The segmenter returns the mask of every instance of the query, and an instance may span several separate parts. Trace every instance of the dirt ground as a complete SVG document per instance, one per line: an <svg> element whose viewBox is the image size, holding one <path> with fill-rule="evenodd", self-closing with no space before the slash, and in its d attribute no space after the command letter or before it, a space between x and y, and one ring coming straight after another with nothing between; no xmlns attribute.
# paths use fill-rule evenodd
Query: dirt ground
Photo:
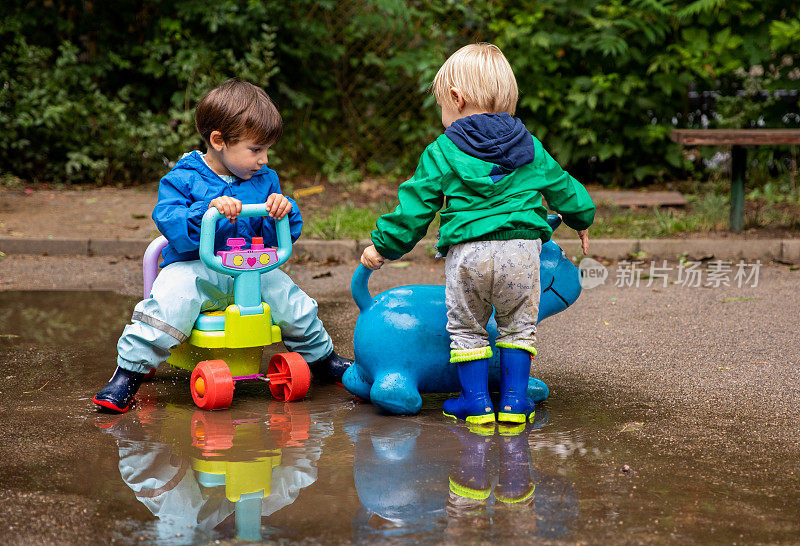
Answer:
<svg viewBox="0 0 800 546"><path fill-rule="evenodd" d="M91 238L147 240L157 236L158 232L150 216L157 200L157 183L143 186L125 188L103 187L81 187L70 189L59 189L45 185L23 189L0 188L0 236L38 238ZM383 180L368 179L356 185L344 187L311 179L286 184L285 192L295 198L306 218L317 212L323 213L334 205L350 203L356 206L363 206L396 200L396 186ZM777 226L748 229L743 233L735 233L725 230L680 234L675 237L690 239L707 237L731 239L800 238L800 231ZM632 196L653 194L650 198L642 197L639 201L656 205L659 200L658 196L669 192L609 191L599 187L588 186L590 193L601 208L612 202L629 203ZM762 203L747 201L747 215L754 215L766 205ZM788 204L784 203L775 206L785 208Z"/></svg>
<svg viewBox="0 0 800 546"><path fill-rule="evenodd" d="M0 188L0 236L40 238L64 238L152 239L159 234L150 215L157 201L158 184L152 184L128 188L92 187L69 189L57 189L45 186L23 189ZM305 216L336 204L349 203L360 206L396 198L395 188L368 180L348 191L329 184L318 184L311 180L297 186L289 185L287 193L298 201ZM305 193L310 187L312 191L324 188L320 193Z"/></svg>
<svg viewBox="0 0 800 546"><path fill-rule="evenodd" d="M61 190L42 188L27 190L0 190L0 235L13 237L52 238L88 238L148 239L157 236L158 232L150 216L157 199L157 186L143 186L129 189L104 188Z"/></svg>

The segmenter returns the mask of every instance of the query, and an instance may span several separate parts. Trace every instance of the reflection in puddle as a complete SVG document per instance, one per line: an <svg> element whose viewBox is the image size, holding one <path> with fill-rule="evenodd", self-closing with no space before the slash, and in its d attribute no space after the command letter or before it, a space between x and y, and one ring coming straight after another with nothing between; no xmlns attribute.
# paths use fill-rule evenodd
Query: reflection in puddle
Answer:
<svg viewBox="0 0 800 546"><path fill-rule="evenodd" d="M0 335L7 340L30 341L49 345L70 343L92 339L99 330L119 329L118 336L123 326L130 318L134 300L108 292L33 291L35 292L0 291Z"/></svg>
<svg viewBox="0 0 800 546"><path fill-rule="evenodd" d="M146 537L162 543L189 543L227 537L251 541L262 540L262 520L296 500L301 490L317 480L317 462L322 452L322 440L333 433L330 418L319 413L311 414L303 404L269 403L267 418L243 411L206 412L168 405L164 407L146 400L141 402L136 410L120 416L110 416L97 422L104 432L117 438L120 476L136 497L158 519Z"/></svg>
<svg viewBox="0 0 800 546"><path fill-rule="evenodd" d="M229 411L202 412L192 404L187 373L161 366L155 380L143 386L136 409L122 416L97 414L90 397L108 378L119 333L130 317L133 300L107 293L0 292L0 405L0 492L6 502L0 504L6 543L84 543L88 537L97 542L184 544L239 540L329 543L397 542L534 543L798 543L800 537L797 460L777 453L769 469L755 469L746 447L736 459L723 458L709 445L683 445L678 449L653 441L655 428L669 429L670 419L632 401L612 404L566 383L537 412L537 422L523 430L477 430L450 423L440 412L445 395L426 396L421 414L412 417L382 416L372 404L357 404L341 387L314 385L305 401L286 404L274 402L260 385L242 385ZM352 328L349 302L322 305L319 311L339 347L346 346Z"/></svg>
<svg viewBox="0 0 800 546"><path fill-rule="evenodd" d="M118 416L97 416L96 426L117 441L119 476L140 503L157 519L133 532L135 538L173 544L187 544L227 538L251 541L314 536L300 527L270 526L271 516L298 500L302 490L317 482L319 461L328 438L334 434L334 411L314 404L270 402L265 416L246 408L209 412L171 404L163 405L144 396L134 411ZM382 416L359 406L345 415L342 430L353 443L352 481L358 501L347 538L356 542L395 539L431 540L541 537L554 538L566 535L578 512L575 490L562 478L540 472L534 468L529 442L531 431L547 422L546 411L540 410L538 421L527 428L466 426ZM322 500L306 496L302 502L305 511L316 512L325 509ZM327 491L322 496L337 497L337 491Z"/></svg>
<svg viewBox="0 0 800 546"><path fill-rule="evenodd" d="M429 541L533 540L537 537L556 539L567 535L579 511L575 489L561 477L537 471L529 445L529 435L547 421L547 411L539 410L537 422L528 426L469 427L462 425L425 425L396 418L346 425L347 432L355 438L354 481L361 506L352 523L355 542L406 538Z"/></svg>

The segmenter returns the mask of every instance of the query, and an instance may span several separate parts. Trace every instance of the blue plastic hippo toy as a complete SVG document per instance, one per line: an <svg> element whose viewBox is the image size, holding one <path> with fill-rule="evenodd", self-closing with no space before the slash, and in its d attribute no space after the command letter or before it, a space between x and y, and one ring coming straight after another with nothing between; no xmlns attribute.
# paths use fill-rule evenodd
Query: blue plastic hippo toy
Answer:
<svg viewBox="0 0 800 546"><path fill-rule="evenodd" d="M368 280L372 271L360 265L354 273L351 283L352 296L360 310L354 333L355 362L344 374L342 381L349 392L374 404L391 414L417 414L422 406L421 393L444 393L460 391L456 367L450 363L450 340L446 328L445 287L441 285L411 285L394 288L372 297L368 289ZM563 310L578 299L581 289L579 269L568 260L560 247L551 240L543 245L540 260L540 276L542 291L538 317L539 321ZM490 390L497 391L499 387L499 358L494 346L497 324L492 316L487 328L494 356L490 364ZM530 377L526 394L535 402L543 401L550 394L547 385L538 379ZM547 221L554 230L560 223L559 217L551 215Z"/></svg>

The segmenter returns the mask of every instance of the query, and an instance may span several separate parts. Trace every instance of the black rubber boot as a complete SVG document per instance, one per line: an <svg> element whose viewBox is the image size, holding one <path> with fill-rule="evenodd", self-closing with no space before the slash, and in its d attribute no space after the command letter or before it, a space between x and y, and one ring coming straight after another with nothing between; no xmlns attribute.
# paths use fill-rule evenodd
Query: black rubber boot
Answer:
<svg viewBox="0 0 800 546"><path fill-rule="evenodd" d="M117 367L116 371L105 387L94 396L93 402L102 408L115 413L124 413L129 409L134 396L138 390L141 383L145 376L145 374L133 372Z"/></svg>
<svg viewBox="0 0 800 546"><path fill-rule="evenodd" d="M317 380L324 382L341 382L342 376L354 361L340 356L334 351L330 351L332 352L326 357L308 364L312 373Z"/></svg>

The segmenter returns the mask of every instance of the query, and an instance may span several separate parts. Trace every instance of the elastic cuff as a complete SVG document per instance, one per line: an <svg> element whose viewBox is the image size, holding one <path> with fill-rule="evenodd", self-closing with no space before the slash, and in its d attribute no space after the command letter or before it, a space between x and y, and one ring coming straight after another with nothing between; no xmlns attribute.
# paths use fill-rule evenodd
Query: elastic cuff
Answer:
<svg viewBox="0 0 800 546"><path fill-rule="evenodd" d="M485 500L491 495L491 488L481 489L474 489L461 485L454 481L451 476L449 480L450 491L455 494L461 497L477 500Z"/></svg>
<svg viewBox="0 0 800 546"><path fill-rule="evenodd" d="M538 354L536 349L532 347L528 347L511 343L500 342L495 344L499 348L517 349L524 350L530 353L534 356Z"/></svg>
<svg viewBox="0 0 800 546"><path fill-rule="evenodd" d="M374 236L372 239L372 243L375 247L377 252L384 258L392 261L400 259L405 253L399 253L388 248L384 246L379 242L376 242Z"/></svg>
<svg viewBox="0 0 800 546"><path fill-rule="evenodd" d="M489 346L470 349L452 349L450 361L452 363L457 363L487 358L491 358L493 353L490 346Z"/></svg>
<svg viewBox="0 0 800 546"><path fill-rule="evenodd" d="M147 374L158 367L158 363L154 365L149 363L145 364L134 362L129 361L117 355L117 361L116 363L118 367L130 372L142 374Z"/></svg>

